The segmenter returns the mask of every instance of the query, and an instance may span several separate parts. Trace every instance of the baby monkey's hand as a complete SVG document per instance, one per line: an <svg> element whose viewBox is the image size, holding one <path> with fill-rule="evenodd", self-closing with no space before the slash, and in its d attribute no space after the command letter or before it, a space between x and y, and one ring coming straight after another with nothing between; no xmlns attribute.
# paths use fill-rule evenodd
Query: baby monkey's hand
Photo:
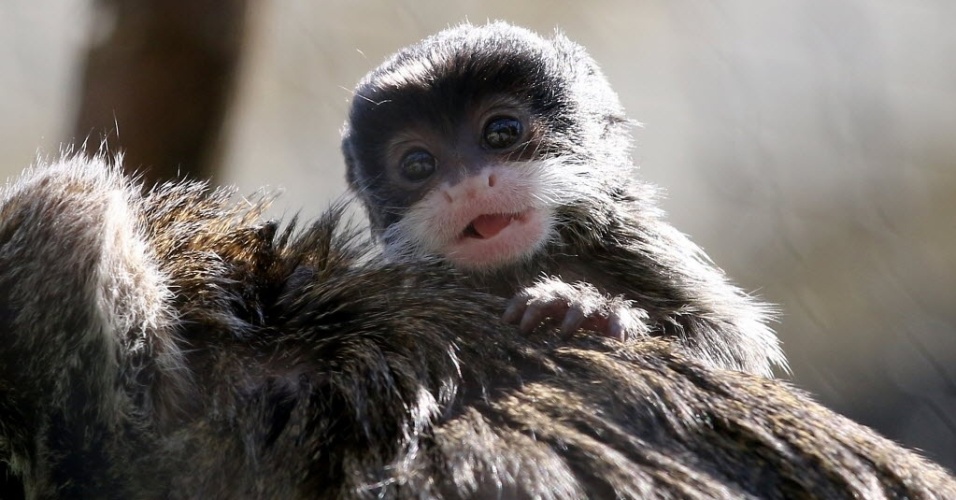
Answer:
<svg viewBox="0 0 956 500"><path fill-rule="evenodd" d="M586 282L567 283L559 279L550 277L541 279L533 285L519 291L510 301L503 316L504 321L510 323L518 322L521 333L529 333L545 322L555 322L561 319L560 330L563 335L569 335L579 329L589 330L621 341L647 335L648 331L646 323L648 316L644 310L634 306L632 302L619 297L608 297Z"/></svg>

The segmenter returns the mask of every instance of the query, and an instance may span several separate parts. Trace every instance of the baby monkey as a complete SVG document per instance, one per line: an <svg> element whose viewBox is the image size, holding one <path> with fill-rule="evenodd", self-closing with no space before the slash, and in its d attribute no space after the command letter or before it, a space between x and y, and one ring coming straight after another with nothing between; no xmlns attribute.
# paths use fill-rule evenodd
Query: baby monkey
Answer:
<svg viewBox="0 0 956 500"><path fill-rule="evenodd" d="M772 376L774 367L787 368L774 332L767 326L768 309L731 284L699 248L662 219L653 187L632 177L630 124L617 97L595 62L584 49L559 33L549 40L521 28L498 22L479 26L465 24L441 32L398 52L361 80L356 89L342 141L349 184L365 205L374 234L394 257L440 257L462 272L475 286L512 299L503 315L506 321L519 323L524 332L556 322L565 334L582 328L621 339L651 335L674 339L690 354L709 365Z"/></svg>

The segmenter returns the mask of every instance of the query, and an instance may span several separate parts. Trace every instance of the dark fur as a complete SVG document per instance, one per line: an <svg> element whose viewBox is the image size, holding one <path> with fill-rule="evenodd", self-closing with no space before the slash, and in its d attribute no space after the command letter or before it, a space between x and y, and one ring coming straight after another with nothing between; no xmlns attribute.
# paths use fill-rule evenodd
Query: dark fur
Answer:
<svg viewBox="0 0 956 500"><path fill-rule="evenodd" d="M571 283L584 280L609 297L619 296L630 301L646 321L645 333L677 339L693 357L713 366L772 376L774 366L787 369L775 335L768 327L768 309L728 282L722 272L688 239L664 221L655 199L655 188L632 177L630 124L618 99L594 61L583 48L559 34L550 40L502 22L481 26L464 25L449 29L397 53L358 83L343 140L348 182L365 204L374 232L381 238L420 198L393 185L384 173L385 148L393 135L414 123L437 129L466 119L471 104L483 96L509 95L530 103L533 113L546 127L542 140L534 145L533 159L558 160L563 183L586 186L586 193L557 207L557 234L543 250L523 264L473 276L479 286L508 296L534 284L544 275Z"/></svg>
<svg viewBox="0 0 956 500"><path fill-rule="evenodd" d="M956 497L956 482L940 468L816 404L784 384L741 373L709 369L654 339L622 345L587 335L559 342L548 336L523 337L496 321L504 300L460 286L448 272L425 265L391 265L374 256L373 247L342 227L335 209L301 232L278 231L273 223L258 222L259 207L196 184L169 184L146 195L101 160L70 159L32 170L0 192L0 454L22 482L29 498L533 498L678 498L799 498Z"/></svg>

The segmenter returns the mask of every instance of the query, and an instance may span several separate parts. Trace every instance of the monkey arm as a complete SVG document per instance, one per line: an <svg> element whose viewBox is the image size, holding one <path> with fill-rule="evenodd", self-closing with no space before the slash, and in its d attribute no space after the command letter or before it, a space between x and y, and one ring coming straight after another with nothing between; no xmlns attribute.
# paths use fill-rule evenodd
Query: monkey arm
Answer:
<svg viewBox="0 0 956 500"><path fill-rule="evenodd" d="M662 215L648 200L649 194L632 185L631 190L621 190L615 193L613 202L595 203L565 209L577 211L561 216L569 223L559 230L566 249L557 253L554 265L566 280L583 279L608 296L620 296L647 313L646 328L653 335L674 339L694 357L713 367L730 368L772 377L774 367L786 369L786 362L776 336L767 324L773 317L773 310L730 283L722 271L688 238L662 219Z"/></svg>
<svg viewBox="0 0 956 500"><path fill-rule="evenodd" d="M599 333L621 341L648 335L647 313L632 302L619 296L611 297L601 292L590 283L583 281L569 283L558 277L551 276L539 279L530 286L520 289L510 301L502 317L505 322L518 324L522 333L529 333L549 318L560 320L559 331L565 336L569 335L580 328Z"/></svg>

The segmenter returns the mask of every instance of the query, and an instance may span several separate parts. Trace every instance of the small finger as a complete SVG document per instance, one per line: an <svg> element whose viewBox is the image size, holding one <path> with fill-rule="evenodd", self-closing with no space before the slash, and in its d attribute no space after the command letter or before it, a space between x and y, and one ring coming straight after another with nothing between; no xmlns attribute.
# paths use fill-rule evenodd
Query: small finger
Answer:
<svg viewBox="0 0 956 500"><path fill-rule="evenodd" d="M606 336L622 341L626 341L628 337L627 330L624 325L620 316L616 314L612 314L608 321L606 332Z"/></svg>
<svg viewBox="0 0 956 500"><path fill-rule="evenodd" d="M548 312L546 308L540 305L531 305L526 308L520 321L519 330L525 334L529 333L539 326L548 316Z"/></svg>
<svg viewBox="0 0 956 500"><path fill-rule="evenodd" d="M566 313L563 321L560 327L560 332L562 336L567 337L579 329L586 318L586 316L582 309L577 307L570 307Z"/></svg>
<svg viewBox="0 0 956 500"><path fill-rule="evenodd" d="M510 300L502 316L503 321L510 324L517 323L523 316L528 306L527 300L523 297L517 296Z"/></svg>

